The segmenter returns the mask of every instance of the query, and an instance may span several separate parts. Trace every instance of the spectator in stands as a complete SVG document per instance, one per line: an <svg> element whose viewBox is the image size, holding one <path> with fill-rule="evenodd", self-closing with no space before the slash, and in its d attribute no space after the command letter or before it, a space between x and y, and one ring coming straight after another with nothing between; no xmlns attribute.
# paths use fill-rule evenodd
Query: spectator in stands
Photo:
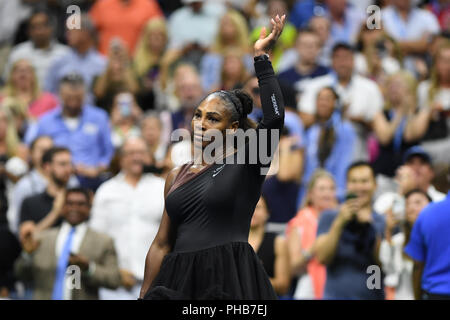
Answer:
<svg viewBox="0 0 450 320"><path fill-rule="evenodd" d="M433 170L431 157L424 149L419 146L413 146L404 153L404 165L398 168L396 175L396 180L398 187L396 191L387 191L378 196L374 204L375 211L381 213L379 214L385 213L390 209L396 208L395 210L399 212L404 212L405 205L404 202L404 195L410 191L418 188L426 192L430 196L433 201L440 201L445 198L445 194L438 191L431 183L435 175Z"/></svg>
<svg viewBox="0 0 450 320"><path fill-rule="evenodd" d="M47 174L44 169L44 163L42 162L43 154L53 146L53 142L51 138L47 136L42 136L35 139L30 146L31 170L17 182L13 189L8 209L8 221L10 229L14 234L18 232L19 212L23 199L44 191L47 184Z"/></svg>
<svg viewBox="0 0 450 320"><path fill-rule="evenodd" d="M340 111L342 116L350 120L357 134L357 140L354 145L354 150L353 159L368 159L367 139L371 122L376 113L382 110L383 104L383 97L380 90L375 82L354 73L354 50L351 46L341 43L334 45L332 53L332 67L334 71L330 74L313 79L306 87L299 103L299 110L305 127L309 127L314 121L317 93L322 87L330 86L334 88L340 98Z"/></svg>
<svg viewBox="0 0 450 320"><path fill-rule="evenodd" d="M305 83L310 79L325 75L331 71L326 67L319 64L318 57L321 49L319 35L310 29L301 29L298 33L296 41L297 61L295 65L285 71L281 72L278 76L279 80L287 83L295 88L298 93L302 92Z"/></svg>
<svg viewBox="0 0 450 320"><path fill-rule="evenodd" d="M60 92L61 106L40 119L35 130L29 130L26 135L26 141L28 144L36 137L43 135L51 136L56 146L64 146L70 149L73 156L73 160L75 167L75 171L83 187L91 188L95 190L104 179L103 174L107 169L113 154L113 146L111 140L111 133L108 116L105 111L84 102L85 92L85 84L82 77L78 74L69 74L61 79L60 88Z"/></svg>
<svg viewBox="0 0 450 320"><path fill-rule="evenodd" d="M203 97L204 93L202 88L200 76L196 70L191 68L187 68L182 70L175 79L175 94L179 101L179 110L172 114L172 131L181 128L191 130L191 122L195 108Z"/></svg>
<svg viewBox="0 0 450 320"><path fill-rule="evenodd" d="M289 14L287 4L285 1L281 0L267 0L266 12L259 19L257 23L255 28L252 30L250 35L252 43L256 42L259 37L262 27L264 27L268 30L270 29L272 17L286 15L289 21ZM279 67L282 62L281 60L283 52L288 49L293 47L295 45L296 33L296 27L289 22L286 22L281 35L277 42L274 46L272 50L271 56L271 60L275 71L278 72L279 71Z"/></svg>
<svg viewBox="0 0 450 320"><path fill-rule="evenodd" d="M138 124L138 119L142 116L142 111L139 106L138 106L132 93L124 91L115 95L113 98L113 105L110 118L111 120L112 135L111 139L113 144L116 149L119 148L128 137L135 137L140 136L140 130Z"/></svg>
<svg viewBox="0 0 450 320"><path fill-rule="evenodd" d="M405 63L405 67L412 72L416 71L416 60L412 55L422 55L426 52L433 34L439 33L440 29L439 22L433 14L423 9L418 8L411 3L411 0L393 0L389 6L382 10L382 22L387 33L389 34L398 42L401 49L406 58Z"/></svg>
<svg viewBox="0 0 450 320"><path fill-rule="evenodd" d="M242 87L245 82L249 76L243 61L243 55L238 51L231 49L223 54L223 64L222 64L220 81L217 87L213 88L212 87L212 91L221 90L230 90Z"/></svg>
<svg viewBox="0 0 450 320"><path fill-rule="evenodd" d="M414 294L416 299L432 300L437 299L450 299L450 261L448 253L448 249L450 246L450 237L448 237L448 232L450 225L450 217L448 213L448 209L450 205L450 191L446 198L439 202L428 205L419 215L412 230L409 242L405 249L405 253L414 260L413 277Z"/></svg>
<svg viewBox="0 0 450 320"><path fill-rule="evenodd" d="M12 0L8 1L2 1L0 4L0 75L3 75L5 65L7 64L9 56L14 40L15 35L20 24L24 20L28 18L29 12L26 7L26 3L22 1L16 0Z"/></svg>
<svg viewBox="0 0 450 320"><path fill-rule="evenodd" d="M90 10L89 14L99 33L99 50L104 56L108 53L111 43L114 38L119 38L124 42L128 53L132 55L141 32L146 23L152 18L162 17L162 12L156 0L102 0L95 3Z"/></svg>
<svg viewBox="0 0 450 320"><path fill-rule="evenodd" d="M15 236L9 229L7 224L2 221L0 224L0 300L5 299L12 298L15 296L16 290L15 288L16 280L13 269L14 263L19 256L21 251L20 244Z"/></svg>
<svg viewBox="0 0 450 320"><path fill-rule="evenodd" d="M356 43L356 38L361 26L365 21L366 18L365 13L358 8L348 3L348 0L326 0L327 10L327 15L331 23L331 29L330 38L332 43L345 43L353 45Z"/></svg>
<svg viewBox="0 0 450 320"><path fill-rule="evenodd" d="M28 60L20 59L12 64L9 76L4 90L0 99L0 103L7 105L14 110L10 110L15 113L17 118L24 118L18 126L19 131L23 132L24 128L26 128L28 122L33 122L49 111L57 107L58 101L54 95L48 92L42 92L33 66Z"/></svg>
<svg viewBox="0 0 450 320"><path fill-rule="evenodd" d="M39 84L43 85L47 76L48 70L52 62L67 53L69 49L68 47L59 43L53 39L55 25L48 11L37 9L31 15L28 20L28 32L30 40L19 44L13 48L9 56L8 63L5 73L8 74L12 66L16 61L24 59L29 61L35 69L37 78Z"/></svg>
<svg viewBox="0 0 450 320"><path fill-rule="evenodd" d="M342 118L341 114L337 112L339 97L331 86L321 89L318 93L316 111L316 121L306 132L306 138L305 169L302 181L303 181L297 200L298 207L302 202L307 189L308 181L316 169L323 168L332 174L336 182L337 192L338 199L342 200L345 194L347 170L352 161L356 140L356 134L350 122Z"/></svg>
<svg viewBox="0 0 450 320"><path fill-rule="evenodd" d="M268 208L271 213L267 225L267 231L284 234L288 221L294 217L297 211L297 206L296 197L299 191L305 160L304 162L306 144L303 126L300 119L295 111L296 100L295 99L295 91L289 86L284 85L280 82L280 86L285 106L285 111L284 128L281 132L280 141L278 147L278 151L275 155L268 173L264 182L262 191L265 196L265 200ZM251 83L254 87L249 90L252 92L260 92L256 81ZM255 99L260 103L259 93ZM258 112L263 112L259 108Z"/></svg>
<svg viewBox="0 0 450 320"><path fill-rule="evenodd" d="M154 112L150 112L145 114L140 124L141 135L147 145L149 152L149 156L150 160L149 164L152 165L158 169L166 170L170 168L167 168L166 157L168 149L168 145L162 140L162 122L159 114Z"/></svg>
<svg viewBox="0 0 450 320"><path fill-rule="evenodd" d="M162 91L161 77L167 72L167 67L165 61L168 60L166 56L168 40L168 34L166 22L163 18L156 18L150 20L146 25L140 36L139 40L137 44L133 60L133 69L139 85L139 92L137 96L138 103L145 110L156 108L157 99L161 99Z"/></svg>
<svg viewBox="0 0 450 320"><path fill-rule="evenodd" d="M382 86L386 77L400 71L402 59L400 48L394 39L387 34L383 29L369 29L365 23L361 27L356 44L358 52L355 56L355 71L361 75L369 78L375 81Z"/></svg>
<svg viewBox="0 0 450 320"><path fill-rule="evenodd" d="M448 165L449 160L448 156L450 152L450 60L450 41L446 40L438 49L434 58L434 62L429 80L420 83L418 91L419 114L415 119L414 126L415 130L420 134L425 134L422 144L424 148L432 157L434 163Z"/></svg>
<svg viewBox="0 0 450 320"><path fill-rule="evenodd" d="M324 16L326 13L326 0L304 0L302 1L296 1L292 9L289 17L289 21L294 24L294 26L298 29L302 28L308 25L311 20L315 17L320 16Z"/></svg>
<svg viewBox="0 0 450 320"><path fill-rule="evenodd" d="M34 289L33 298L45 300L98 300L100 287L117 288L120 283L120 277L115 247L112 239L104 234L96 232L88 226L87 221L90 215L92 194L85 189L67 189L67 193L63 199L62 212L63 224L59 227L50 229L36 235L31 231L25 234L21 240L23 251L21 257L16 261L15 270L17 275L20 279L32 281ZM76 265L79 269L80 280L79 287L68 288L65 284L71 274L77 274L77 269L73 269Z"/></svg>
<svg viewBox="0 0 450 320"><path fill-rule="evenodd" d="M323 169L318 169L314 173L309 181L304 203L294 218L289 221L286 231L291 262L291 269L294 276L298 277L297 283L294 295L294 299L322 299L326 276L326 267L320 264L313 255L312 249L315 239L320 216L323 211L336 209L337 205L336 191L336 187L334 179L332 175Z"/></svg>
<svg viewBox="0 0 450 320"><path fill-rule="evenodd" d="M101 185L95 196L92 212L92 218L90 224L93 229L106 233L113 238L117 248L122 287L116 290L101 290L100 295L101 299L127 299L134 300L139 294L144 274L144 267L146 252L157 232L164 205L164 180L151 174L144 174L143 169L148 152L147 146L142 138L129 138L120 149L120 156L121 172L110 180Z"/></svg>
<svg viewBox="0 0 450 320"><path fill-rule="evenodd" d="M377 113L373 120L373 129L378 142L379 148L378 155L374 163L374 168L377 175L377 182L381 190L391 190L395 189L395 183L393 180L396 170L403 162L404 155L407 150L418 143L421 137L414 126L414 115L416 108L416 93L417 83L413 75L406 71L401 71L390 76L387 80L385 86L385 92L386 104L384 110Z"/></svg>
<svg viewBox="0 0 450 320"><path fill-rule="evenodd" d="M384 299L382 279L379 288L370 289L367 285L368 276L367 267L380 264L378 260L379 254L379 248L385 226L384 218L372 210L372 198L376 188L375 173L369 164L365 162L356 162L351 165L347 172L347 191L349 195L343 205L336 211L326 211L321 214L317 231L317 239L313 249L313 253L320 263L325 264L327 268L327 274L324 295L324 299L359 299L370 300L375 299L380 300Z"/></svg>
<svg viewBox="0 0 450 320"><path fill-rule="evenodd" d="M225 52L236 51L241 53L245 68L249 73L253 71L253 59L250 53L250 39L247 24L243 16L238 12L234 10L229 10L222 16L215 42L212 45L210 49L202 58L200 68L203 88L206 93L212 91L220 85L220 71L223 65Z"/></svg>
<svg viewBox="0 0 450 320"><path fill-rule="evenodd" d="M321 53L319 57L320 63L326 66L331 66L331 54L333 45L332 40L330 36L331 30L331 23L326 17L322 16L314 16L310 21L309 26L312 30L318 34L320 41Z"/></svg>
<svg viewBox="0 0 450 320"><path fill-rule="evenodd" d="M72 158L69 150L62 147L52 147L43 154L42 162L44 163L44 170L48 173L47 177L48 181L45 190L30 196L23 199L20 209L19 230L20 236L23 240L24 235L30 230L41 231L61 224L61 209L64 202L65 193L68 183L73 171L72 166Z"/></svg>
<svg viewBox="0 0 450 320"><path fill-rule="evenodd" d="M288 292L291 278L290 273L290 268L289 253L286 240L283 236L266 230L266 223L270 215L270 212L263 196L262 196L258 202L251 220L248 243L251 245L262 262L265 270L274 289L278 296L283 296Z"/></svg>
<svg viewBox="0 0 450 320"><path fill-rule="evenodd" d="M115 41L112 41L108 52L108 62L106 70L97 78L94 81L93 88L93 92L95 96L96 105L101 108L110 113L113 106L113 99L120 91L127 91L133 94L137 93L139 89L139 86L134 74L125 48L122 41L116 38Z"/></svg>
<svg viewBox="0 0 450 320"><path fill-rule="evenodd" d="M75 28L67 31L67 41L70 48L69 52L52 63L48 72L44 87L49 92L56 94L58 93L59 85L61 79L68 74L76 72L82 74L87 91L87 98L88 102L92 103L93 97L91 92L93 81L96 77L103 73L106 67L106 60L95 48L95 43L96 29L88 17L82 14L80 17L80 29Z"/></svg>
<svg viewBox="0 0 450 320"><path fill-rule="evenodd" d="M174 11L170 16L168 21L169 31L169 49L193 49L191 47L195 45L201 48L207 48L212 45L217 34L220 18L225 12L225 7L220 3L213 3L202 0L182 0L184 6Z"/></svg>
<svg viewBox="0 0 450 320"><path fill-rule="evenodd" d="M413 226L420 212L432 201L426 192L420 189L414 189L405 194L405 214L404 218L394 214L392 210L388 210L386 214L386 221L385 238L382 240L380 248L380 258L385 274L385 281L386 291L390 293L391 299L400 300L414 300L414 293L412 279L413 265L413 261L408 257L403 254L404 247L408 244ZM396 233L394 232L401 222L401 232Z"/></svg>

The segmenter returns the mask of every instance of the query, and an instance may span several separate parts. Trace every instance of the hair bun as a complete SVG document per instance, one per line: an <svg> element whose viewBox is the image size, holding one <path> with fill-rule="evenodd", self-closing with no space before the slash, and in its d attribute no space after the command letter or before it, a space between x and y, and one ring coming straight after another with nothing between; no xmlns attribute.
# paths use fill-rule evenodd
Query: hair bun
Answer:
<svg viewBox="0 0 450 320"><path fill-rule="evenodd" d="M233 90L232 92L239 100L242 105L244 115L247 115L251 113L253 108L253 101L251 97L244 91L239 89L235 89L237 90Z"/></svg>

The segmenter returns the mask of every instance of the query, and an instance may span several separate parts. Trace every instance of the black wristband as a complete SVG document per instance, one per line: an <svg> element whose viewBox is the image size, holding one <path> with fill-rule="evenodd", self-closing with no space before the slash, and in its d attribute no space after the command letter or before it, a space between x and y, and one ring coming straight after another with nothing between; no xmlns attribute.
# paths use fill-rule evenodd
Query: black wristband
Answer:
<svg viewBox="0 0 450 320"><path fill-rule="evenodd" d="M267 54L261 54L263 55L255 56L254 58L254 62L263 61L269 61L269 55Z"/></svg>

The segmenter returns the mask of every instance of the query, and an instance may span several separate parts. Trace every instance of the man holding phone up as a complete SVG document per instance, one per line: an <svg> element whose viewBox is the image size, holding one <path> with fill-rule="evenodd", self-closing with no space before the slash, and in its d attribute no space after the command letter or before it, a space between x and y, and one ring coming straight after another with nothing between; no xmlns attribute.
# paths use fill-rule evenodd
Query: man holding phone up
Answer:
<svg viewBox="0 0 450 320"><path fill-rule="evenodd" d="M320 219L317 232L317 239L313 249L316 258L327 267L327 277L324 295L324 299L384 299L383 281L381 271L374 275L381 278L368 281L374 273L368 267L374 265L379 265L378 253L385 222L383 217L372 210L372 198L376 188L375 176L372 168L367 162L354 162L347 171L347 195L346 200L341 206L338 212L334 211L323 212Z"/></svg>

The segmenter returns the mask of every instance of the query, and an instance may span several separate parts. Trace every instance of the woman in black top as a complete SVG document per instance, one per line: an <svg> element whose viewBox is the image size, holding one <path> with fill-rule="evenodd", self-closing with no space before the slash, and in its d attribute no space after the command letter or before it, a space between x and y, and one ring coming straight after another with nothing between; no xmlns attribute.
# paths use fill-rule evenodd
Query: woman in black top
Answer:
<svg viewBox="0 0 450 320"><path fill-rule="evenodd" d="M260 259L269 277L271 283L276 293L280 296L287 294L290 284L290 271L289 254L286 240L283 236L273 232L266 231L266 224L270 214L265 198L262 195L256 206L251 222L251 226L249 236L249 242Z"/></svg>
<svg viewBox="0 0 450 320"><path fill-rule="evenodd" d="M204 158L199 166L191 162L173 170L166 179L165 196L165 209L159 230L147 254L144 280L139 298L150 299L276 299L276 295L262 265L248 241L249 228L252 215L261 193L261 188L265 177L261 172L270 167L270 162L260 161L259 156L256 162L240 158L239 148L245 148L245 157L254 146L244 142L237 149L227 150L220 157L224 162L207 165ZM195 110L192 124L194 131L194 148L205 150L209 143L205 139L212 129L219 130L224 136L239 129L252 129L251 121L246 117L251 111L253 103L250 97L242 91L221 91L210 94ZM256 129L256 136L264 129L268 129L268 147L270 147L271 135L278 135L283 126L284 114L282 95L267 54L280 35L284 25L285 17L277 17L272 20L273 30L267 38L264 28L255 46L255 68L261 91L261 99L264 116ZM269 151L272 155L275 148L271 147Z"/></svg>

